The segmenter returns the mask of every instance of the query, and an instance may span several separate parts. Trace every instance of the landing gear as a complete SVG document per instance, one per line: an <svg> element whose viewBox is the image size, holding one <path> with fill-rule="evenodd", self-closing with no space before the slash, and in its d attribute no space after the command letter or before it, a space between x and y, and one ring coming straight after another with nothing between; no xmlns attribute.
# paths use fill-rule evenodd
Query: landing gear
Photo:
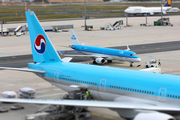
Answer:
<svg viewBox="0 0 180 120"><path fill-rule="evenodd" d="M130 62L130 67L134 66L131 64L134 62Z"/></svg>
<svg viewBox="0 0 180 120"><path fill-rule="evenodd" d="M112 60L107 60L108 63L112 63Z"/></svg>
<svg viewBox="0 0 180 120"><path fill-rule="evenodd" d="M97 64L96 61L93 61L93 64Z"/></svg>

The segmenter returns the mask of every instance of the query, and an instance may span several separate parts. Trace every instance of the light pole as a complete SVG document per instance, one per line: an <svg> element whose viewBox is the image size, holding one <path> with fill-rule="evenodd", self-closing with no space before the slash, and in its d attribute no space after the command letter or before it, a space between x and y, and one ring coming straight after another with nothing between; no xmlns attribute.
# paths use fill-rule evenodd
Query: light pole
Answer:
<svg viewBox="0 0 180 120"><path fill-rule="evenodd" d="M87 30L86 21L86 0L84 0L84 17L85 23L84 24L85 30Z"/></svg>
<svg viewBox="0 0 180 120"><path fill-rule="evenodd" d="M162 0L161 1L161 27L162 25Z"/></svg>

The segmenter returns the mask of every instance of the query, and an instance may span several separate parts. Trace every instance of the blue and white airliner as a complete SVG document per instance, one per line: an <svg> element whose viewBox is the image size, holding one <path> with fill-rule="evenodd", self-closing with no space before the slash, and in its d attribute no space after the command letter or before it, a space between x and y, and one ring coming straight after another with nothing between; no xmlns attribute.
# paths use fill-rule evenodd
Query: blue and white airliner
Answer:
<svg viewBox="0 0 180 120"><path fill-rule="evenodd" d="M64 54L64 56L79 57L89 57L93 59L94 60L93 63L96 64L104 64L106 61L106 59L109 63L113 61L111 60L115 60L126 61L130 63L130 66L132 66L132 63L135 62L139 62L142 60L139 57L135 52L129 51L130 50L128 46L126 50L122 50L106 48L96 47L90 46L86 46L80 43L77 38L73 30L72 29L70 30L71 34L72 45L70 47L75 50L78 51L79 51L85 54L86 55L80 55L68 54Z"/></svg>
<svg viewBox="0 0 180 120"><path fill-rule="evenodd" d="M28 63L28 68L18 68L0 67L0 69L16 70L21 71L34 73L45 80L64 90L68 92L79 89L88 89L93 98L100 101L72 100L56 100L22 99L0 99L0 101L5 102L30 103L63 105L76 106L99 107L104 108L108 108L117 111L118 114L125 118L137 120L175 120L176 116L180 114L180 76L163 74L132 70L109 67L99 66L77 63L63 62L57 53L53 46L51 42L42 28L34 12L30 11L26 11L26 17L28 25L31 43L31 47L33 56L33 63Z"/></svg>

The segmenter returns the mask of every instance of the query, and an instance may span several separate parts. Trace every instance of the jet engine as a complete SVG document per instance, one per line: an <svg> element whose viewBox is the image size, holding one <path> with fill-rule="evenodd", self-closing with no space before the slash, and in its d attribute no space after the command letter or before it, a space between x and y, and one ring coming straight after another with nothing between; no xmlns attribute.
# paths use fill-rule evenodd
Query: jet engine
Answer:
<svg viewBox="0 0 180 120"><path fill-rule="evenodd" d="M175 118L167 114L163 113L156 112L152 112L150 113L141 113L137 114L133 120L177 120Z"/></svg>
<svg viewBox="0 0 180 120"><path fill-rule="evenodd" d="M162 12L164 15L168 13L165 11Z"/></svg>
<svg viewBox="0 0 180 120"><path fill-rule="evenodd" d="M105 63L105 59L103 58L96 58L95 61L97 64L104 64Z"/></svg>

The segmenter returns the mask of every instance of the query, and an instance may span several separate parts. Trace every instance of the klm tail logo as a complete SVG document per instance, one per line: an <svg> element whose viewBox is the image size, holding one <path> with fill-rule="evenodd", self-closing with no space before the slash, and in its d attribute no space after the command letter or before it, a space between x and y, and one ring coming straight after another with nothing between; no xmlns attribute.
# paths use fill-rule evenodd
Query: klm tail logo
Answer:
<svg viewBox="0 0 180 120"><path fill-rule="evenodd" d="M76 40L76 36L74 35L72 35L71 39L74 40Z"/></svg>

